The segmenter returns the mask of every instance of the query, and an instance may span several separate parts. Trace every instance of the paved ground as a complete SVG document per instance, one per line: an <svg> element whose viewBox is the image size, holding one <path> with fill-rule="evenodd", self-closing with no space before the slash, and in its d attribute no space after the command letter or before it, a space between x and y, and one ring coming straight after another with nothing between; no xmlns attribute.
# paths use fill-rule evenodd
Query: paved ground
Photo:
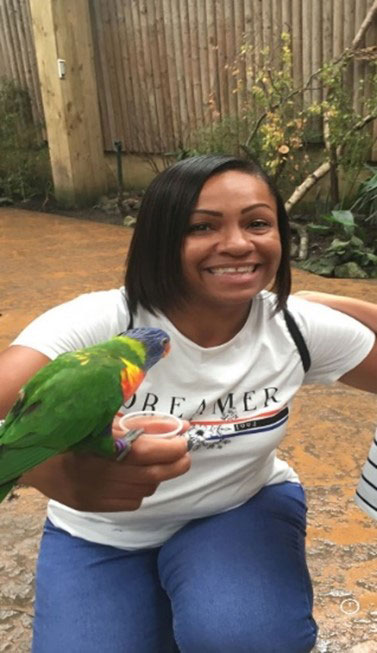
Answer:
<svg viewBox="0 0 377 653"><path fill-rule="evenodd" d="M314 582L317 619L320 625L320 639L316 650L320 653L377 653L377 524L363 514L353 503L353 492L377 422L377 403L375 397L340 385L327 388L315 386L302 390L295 403L293 421L281 452L297 469L307 490L309 505L308 558ZM0 209L0 348L6 346L22 327L43 310L82 292L122 285L124 257L131 233L126 228L16 210ZM22 653L29 650L33 602L33 580L34 566L45 509L46 499L32 489L24 488L18 492L19 498L0 506L0 652ZM347 294L377 302L377 282L367 281L329 280L295 270L294 289L316 289Z"/></svg>

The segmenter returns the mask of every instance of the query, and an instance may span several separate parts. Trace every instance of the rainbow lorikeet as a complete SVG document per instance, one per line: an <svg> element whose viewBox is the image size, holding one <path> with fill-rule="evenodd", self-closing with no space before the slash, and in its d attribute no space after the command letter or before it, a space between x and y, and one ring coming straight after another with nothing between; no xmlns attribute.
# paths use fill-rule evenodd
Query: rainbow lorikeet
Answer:
<svg viewBox="0 0 377 653"><path fill-rule="evenodd" d="M170 347L169 338L165 332L156 328L136 328L127 331L103 343L72 352L62 354L42 368L27 382L20 392L20 396L11 409L0 428L0 502L5 497L23 473L52 456L73 449L83 452L90 452L106 456L115 456L125 445L111 437L111 426L113 419L123 402L129 399L140 385L147 371L167 353Z"/></svg>

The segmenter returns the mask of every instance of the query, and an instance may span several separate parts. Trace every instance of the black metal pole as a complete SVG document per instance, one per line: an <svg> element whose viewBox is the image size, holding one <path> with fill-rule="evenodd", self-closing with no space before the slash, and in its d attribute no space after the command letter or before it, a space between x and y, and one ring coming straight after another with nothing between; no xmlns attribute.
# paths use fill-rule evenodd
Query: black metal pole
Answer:
<svg viewBox="0 0 377 653"><path fill-rule="evenodd" d="M118 201L118 207L121 212L122 207L123 193L123 184L122 161L122 142L118 140L114 141L114 145L116 153L117 167L117 185L118 195L117 193Z"/></svg>

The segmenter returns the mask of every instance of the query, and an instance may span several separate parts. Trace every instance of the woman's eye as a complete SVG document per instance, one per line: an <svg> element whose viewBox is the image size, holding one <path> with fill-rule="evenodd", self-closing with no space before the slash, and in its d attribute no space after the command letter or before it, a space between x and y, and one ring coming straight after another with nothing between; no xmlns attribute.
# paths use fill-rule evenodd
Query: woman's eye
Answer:
<svg viewBox="0 0 377 653"><path fill-rule="evenodd" d="M204 232L210 230L211 226L207 223L196 223L198 224L193 224L189 226L188 231L189 233L198 232Z"/></svg>
<svg viewBox="0 0 377 653"><path fill-rule="evenodd" d="M269 227L269 222L263 219L255 219L251 221L250 221L249 225L248 225L250 229L261 230L265 229Z"/></svg>

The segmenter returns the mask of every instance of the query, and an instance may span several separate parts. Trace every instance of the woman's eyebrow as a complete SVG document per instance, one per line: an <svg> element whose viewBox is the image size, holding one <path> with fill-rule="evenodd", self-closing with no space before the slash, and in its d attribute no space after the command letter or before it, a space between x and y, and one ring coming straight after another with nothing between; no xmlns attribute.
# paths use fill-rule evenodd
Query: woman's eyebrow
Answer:
<svg viewBox="0 0 377 653"><path fill-rule="evenodd" d="M197 213L209 215L214 216L222 216L223 214L222 212L218 211L209 210L205 209L202 209L198 208L200 209L195 209L191 212L194 214Z"/></svg>
<svg viewBox="0 0 377 653"><path fill-rule="evenodd" d="M217 211L206 209L197 208L199 209L193 209L192 214L198 213L213 216L220 216L220 217L224 214L220 211ZM269 204L262 202L254 204L253 204L247 207L246 207L241 210L241 214L243 214L256 208L261 207L265 207L271 209L271 207Z"/></svg>
<svg viewBox="0 0 377 653"><path fill-rule="evenodd" d="M241 210L241 214L245 213L256 208L261 207L265 207L270 209L272 208L269 204L262 202L261 202L249 206Z"/></svg>

